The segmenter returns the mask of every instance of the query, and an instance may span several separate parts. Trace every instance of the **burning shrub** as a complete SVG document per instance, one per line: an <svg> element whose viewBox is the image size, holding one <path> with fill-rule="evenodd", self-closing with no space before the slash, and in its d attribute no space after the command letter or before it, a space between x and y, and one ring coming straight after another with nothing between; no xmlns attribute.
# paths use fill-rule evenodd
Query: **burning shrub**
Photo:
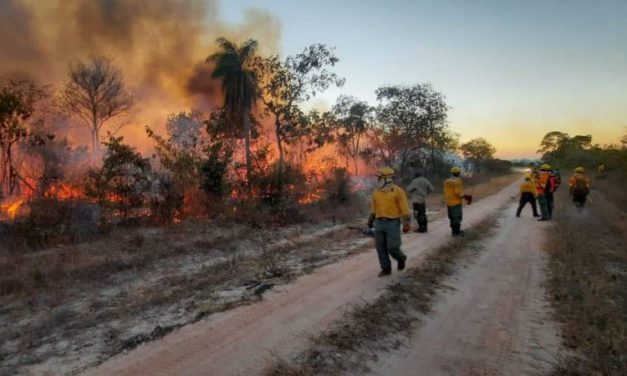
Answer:
<svg viewBox="0 0 627 376"><path fill-rule="evenodd" d="M223 143L219 142L207 147L207 159L201 164L202 182L202 189L213 198L220 200L226 196L230 189L227 177L228 173L228 168L231 162L232 156L232 150Z"/></svg>
<svg viewBox="0 0 627 376"><path fill-rule="evenodd" d="M323 184L326 195L326 199L333 204L345 204L349 202L351 198L352 188L350 180L350 176L346 168L342 168L338 167L333 169L330 174L331 175Z"/></svg>
<svg viewBox="0 0 627 376"><path fill-rule="evenodd" d="M34 199L28 203L30 210L29 214L16 220L4 224L3 229L4 246L13 251L23 251L27 249L37 249L51 245L62 244L84 241L96 235L101 231L99 227L101 216L101 209L95 204L78 200L60 200L48 198Z"/></svg>
<svg viewBox="0 0 627 376"><path fill-rule="evenodd" d="M162 222L167 223L171 223L178 214L179 219L183 209L185 196L181 185L179 185L173 175L167 172L153 174L153 181L150 194L150 203L152 214L158 218Z"/></svg>
<svg viewBox="0 0 627 376"><path fill-rule="evenodd" d="M289 164L277 163L271 166L268 170L256 172L251 178L250 188L259 200L259 205L262 212L269 211L267 218L273 222L280 224L286 224L297 220L300 216L298 209L298 199L303 195L305 188L305 176L303 172L299 167Z"/></svg>
<svg viewBox="0 0 627 376"><path fill-rule="evenodd" d="M88 195L97 199L100 203L113 205L115 209L119 210L126 219L131 208L140 207L144 201L144 195L150 187L150 180L151 168L148 160L144 158L131 147L122 143L124 137L110 137L109 141L104 143L107 149L102 169L89 172L89 181L85 191Z"/></svg>

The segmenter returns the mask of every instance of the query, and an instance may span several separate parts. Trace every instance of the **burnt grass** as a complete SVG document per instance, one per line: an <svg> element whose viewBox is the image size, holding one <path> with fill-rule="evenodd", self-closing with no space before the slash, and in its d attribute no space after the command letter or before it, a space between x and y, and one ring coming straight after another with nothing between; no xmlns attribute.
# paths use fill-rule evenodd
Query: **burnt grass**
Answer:
<svg viewBox="0 0 627 376"><path fill-rule="evenodd" d="M612 205L595 195L594 204L587 206L583 212L579 213L572 211L557 216L555 225L550 234L547 247L550 256L549 267L549 290L555 310L556 320L562 323L562 342L570 350L569 354L561 359L552 375L627 375L627 235L617 225L625 215L612 209ZM560 198L566 202L566 194Z"/></svg>
<svg viewBox="0 0 627 376"><path fill-rule="evenodd" d="M8 305L0 311L3 319L19 320L17 324L0 333L0 341L19 341L16 345L0 349L0 373L13 374L22 367L41 363L51 356L63 357L68 355L53 346L61 341L69 341L76 346L92 346L86 333L99 337L96 342L104 345L98 356L100 361L121 352L130 350L143 343L157 339L182 326L199 320L209 315L263 299L264 293L278 284L287 283L298 276L361 250L361 246L350 248L351 243L362 238L356 231L339 226L320 236L274 243L263 237L259 238L243 227L219 236L204 234L195 227L184 231L166 232L153 237L139 235L122 237L115 244L99 242L60 249L34 257L13 255L16 259L0 278L5 289L0 297ZM110 285L126 284L124 275L137 279L160 274L158 282L111 297L100 296L98 292ZM169 273L176 270L180 258L194 252L198 261L220 256L217 262L197 268L194 272ZM217 301L216 293L233 288L240 288L244 291L231 300ZM186 312L175 320L160 320L161 313L173 307L178 307ZM132 325L137 322L154 323L152 327L133 334ZM242 242L244 253L231 249L237 241ZM7 290L7 282L12 280L20 281ZM130 323L111 326L112 321ZM102 252L108 244L111 252ZM112 328L103 332L102 325ZM320 254L321 248L328 249L326 253ZM156 267L164 263L170 266ZM20 319L29 318L27 323Z"/></svg>
<svg viewBox="0 0 627 376"><path fill-rule="evenodd" d="M406 270L398 282L388 286L385 292L374 302L361 304L352 308L326 332L311 339L312 343L311 347L291 360L277 359L264 371L266 376L333 375L338 375L348 370L355 372L368 372L367 362L377 360L377 353L397 349L405 345L411 334L419 325L423 316L430 311L439 291L447 288L445 284L446 278L456 273L459 268L471 260L482 249L481 241L492 234L497 224L497 216L493 215L485 219L470 229L465 237L452 239L429 254L418 267Z"/></svg>

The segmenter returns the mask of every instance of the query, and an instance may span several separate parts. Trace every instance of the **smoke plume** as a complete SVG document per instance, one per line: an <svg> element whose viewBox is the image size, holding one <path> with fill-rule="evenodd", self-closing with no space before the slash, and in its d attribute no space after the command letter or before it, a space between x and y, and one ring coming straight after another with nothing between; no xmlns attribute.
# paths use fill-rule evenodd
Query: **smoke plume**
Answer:
<svg viewBox="0 0 627 376"><path fill-rule="evenodd" d="M67 76L68 64L73 61L101 55L109 56L124 72L128 87L139 96L136 112L122 133L142 150L146 150L143 126L147 125L162 131L167 114L196 107L206 111L219 104L219 83L209 79L210 67L202 63L214 48L214 40L221 35L239 42L252 37L260 42L260 54L277 53L280 29L280 24L273 15L254 9L246 11L242 25L229 25L219 19L219 3L213 0L2 0L0 4L0 73L16 70L25 71L44 84L52 84L60 88Z"/></svg>

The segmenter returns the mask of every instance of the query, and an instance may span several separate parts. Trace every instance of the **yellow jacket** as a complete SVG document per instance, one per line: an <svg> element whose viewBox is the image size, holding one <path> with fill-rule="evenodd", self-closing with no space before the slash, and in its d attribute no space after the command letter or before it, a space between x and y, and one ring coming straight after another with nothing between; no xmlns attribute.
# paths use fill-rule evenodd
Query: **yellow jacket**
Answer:
<svg viewBox="0 0 627 376"><path fill-rule="evenodd" d="M523 193L531 193L535 196L537 196L537 190L535 186L535 182L531 181L524 181L520 186L520 192Z"/></svg>
<svg viewBox="0 0 627 376"><path fill-rule="evenodd" d="M447 206L454 206L462 204L462 197L464 193L464 189L463 184L461 178L457 177L452 177L444 181L443 185L443 189L445 201Z"/></svg>
<svg viewBox="0 0 627 376"><path fill-rule="evenodd" d="M408 218L410 215L409 206L405 192L399 187L393 184L383 189L376 188L372 193L371 211L375 216L375 218L386 218L390 219L403 218Z"/></svg>
<svg viewBox="0 0 627 376"><path fill-rule="evenodd" d="M570 188L574 188L577 184L578 181L580 181L582 186L583 186L588 189L590 188L591 182L589 178L583 174L573 174L569 179L569 186Z"/></svg>

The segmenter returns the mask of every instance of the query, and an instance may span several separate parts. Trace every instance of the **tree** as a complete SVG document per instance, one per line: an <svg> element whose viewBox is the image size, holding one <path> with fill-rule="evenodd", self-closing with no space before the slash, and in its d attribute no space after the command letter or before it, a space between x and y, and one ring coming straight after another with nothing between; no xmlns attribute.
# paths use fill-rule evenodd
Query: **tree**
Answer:
<svg viewBox="0 0 627 376"><path fill-rule="evenodd" d="M454 135L450 133L446 119L448 108L442 95L434 90L430 84L417 84L410 86L386 86L375 90L379 104L376 109L376 121L370 134L371 142L371 148L364 152L372 157L377 157L387 164L392 165L398 165L400 176L406 176L408 160L413 159L425 160L430 150L432 164L439 154L441 154L454 144Z"/></svg>
<svg viewBox="0 0 627 376"><path fill-rule="evenodd" d="M144 158L130 146L123 144L123 137L115 137L111 136L108 141L103 143L107 149L101 170L90 171L86 193L102 203L112 203L122 212L123 216L127 217L131 208L141 206L144 201L144 195L150 187L151 166L148 159Z"/></svg>
<svg viewBox="0 0 627 376"><path fill-rule="evenodd" d="M251 127L250 112L254 105L259 94L257 78L252 65L257 47L257 41L249 39L240 46L224 38L218 38L216 42L221 50L214 53L207 58L207 62L215 64L215 68L212 73L212 78L222 78L222 90L224 97L224 108L231 117L238 120L243 127L244 131L246 170L247 178L249 182L252 172L252 161L250 141L251 135Z"/></svg>
<svg viewBox="0 0 627 376"><path fill-rule="evenodd" d="M496 150L492 145L483 138L475 138L461 145L460 149L465 158L471 161L479 168L483 167L487 161L491 160Z"/></svg>
<svg viewBox="0 0 627 376"><path fill-rule="evenodd" d="M565 133L557 131L553 131L546 134L541 141L540 147L537 152L542 154L543 159L547 160L551 158L552 154L558 151L558 149L562 146L564 141L569 139L569 135Z"/></svg>
<svg viewBox="0 0 627 376"><path fill-rule="evenodd" d="M352 159L354 164L354 174L358 175L358 160L361 150L361 144L362 140L368 131L372 120L373 108L363 101L358 101L355 97L340 96L333 107L333 111L336 117L336 121L338 126L338 135L337 139L342 153L346 155Z"/></svg>
<svg viewBox="0 0 627 376"><path fill-rule="evenodd" d="M29 185L19 173L14 158L17 146L24 142L39 144L45 142L45 138L40 138L30 132L30 128L27 122L35 112L37 103L46 96L46 90L27 77L13 76L3 80L0 87L0 197L16 193L20 189L19 183L28 184L30 189L34 191L34 187Z"/></svg>
<svg viewBox="0 0 627 376"><path fill-rule="evenodd" d="M123 72L113 64L112 60L106 57L96 57L86 62L78 61L70 65L67 79L62 95L62 99L67 109L81 120L81 124L91 132L92 154L94 160L98 156L101 139L100 135L106 123L110 120L129 111L134 103L134 99L125 87Z"/></svg>
<svg viewBox="0 0 627 376"><path fill-rule="evenodd" d="M341 87L345 80L326 68L333 67L339 60L335 55L333 50L322 44L315 44L305 48L302 53L286 57L285 61L280 61L279 56L272 56L268 58L256 58L255 63L255 68L260 81L261 96L267 112L274 118L275 135L279 157L279 167L283 164L285 157L284 145L288 145L304 137L312 137L321 140L327 127L320 129L311 127L317 124L319 113L312 113L305 115L299 107L299 105L313 98L317 94L326 90L333 85Z"/></svg>

